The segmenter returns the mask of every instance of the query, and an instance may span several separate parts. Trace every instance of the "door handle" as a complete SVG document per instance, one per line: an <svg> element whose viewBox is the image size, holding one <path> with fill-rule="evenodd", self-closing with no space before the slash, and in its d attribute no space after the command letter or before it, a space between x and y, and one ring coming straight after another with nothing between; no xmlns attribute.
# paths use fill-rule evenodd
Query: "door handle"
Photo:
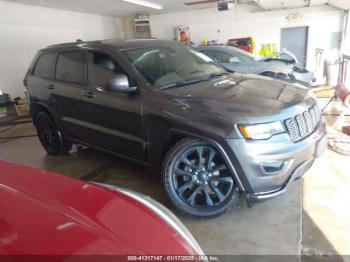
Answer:
<svg viewBox="0 0 350 262"><path fill-rule="evenodd" d="M46 87L50 90L53 90L55 88L53 84L50 84Z"/></svg>
<svg viewBox="0 0 350 262"><path fill-rule="evenodd" d="M94 93L92 92L84 92L83 95L84 96L88 98L95 98L96 97Z"/></svg>

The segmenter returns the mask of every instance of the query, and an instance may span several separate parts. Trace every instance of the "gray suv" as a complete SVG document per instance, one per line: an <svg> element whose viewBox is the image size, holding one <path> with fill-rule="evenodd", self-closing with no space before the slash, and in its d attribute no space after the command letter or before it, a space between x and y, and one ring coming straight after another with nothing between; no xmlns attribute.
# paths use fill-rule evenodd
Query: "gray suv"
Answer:
<svg viewBox="0 0 350 262"><path fill-rule="evenodd" d="M171 41L153 40L116 40L70 43L50 46L38 52L27 73L24 82L30 103L31 113L40 141L48 153L54 155L68 153L73 143L81 143L128 159L147 166L157 166L161 168L163 185L170 200L181 211L198 217L213 217L223 213L236 203L243 194L250 204L276 196L284 192L289 184L302 176L323 151L326 143L326 128L312 92L302 85L290 84L261 76L247 76L230 73L204 54L190 47Z"/></svg>

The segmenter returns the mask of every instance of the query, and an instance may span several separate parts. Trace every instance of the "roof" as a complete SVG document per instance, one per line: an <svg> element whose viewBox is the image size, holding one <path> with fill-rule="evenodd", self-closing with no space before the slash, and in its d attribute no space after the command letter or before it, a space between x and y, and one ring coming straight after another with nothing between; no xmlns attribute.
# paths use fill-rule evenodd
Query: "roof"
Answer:
<svg viewBox="0 0 350 262"><path fill-rule="evenodd" d="M249 57L253 59L257 59L258 57L253 54L250 53L246 51L236 47L231 46L217 45L214 45L210 46L197 46L198 50L220 50L225 51L234 55L234 54L238 54L237 53L244 56Z"/></svg>
<svg viewBox="0 0 350 262"><path fill-rule="evenodd" d="M163 40L162 40L151 38L153 39L110 39L106 40L86 41L78 40L75 42L71 42L52 45L48 46L47 49L54 48L80 47L99 44L112 47L120 50L124 49L128 49L150 47L166 45L168 45L172 43L177 43L173 41Z"/></svg>

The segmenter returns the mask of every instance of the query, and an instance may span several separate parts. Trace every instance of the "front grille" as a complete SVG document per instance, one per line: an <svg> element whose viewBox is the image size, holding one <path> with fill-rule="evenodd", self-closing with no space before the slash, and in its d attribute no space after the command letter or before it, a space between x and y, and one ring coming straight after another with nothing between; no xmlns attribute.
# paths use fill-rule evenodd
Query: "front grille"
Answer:
<svg viewBox="0 0 350 262"><path fill-rule="evenodd" d="M290 118L284 121L285 125L286 128L293 142L296 142L306 137L314 131L318 124L321 119L321 117L320 113L316 104L301 114L296 115L294 118Z"/></svg>

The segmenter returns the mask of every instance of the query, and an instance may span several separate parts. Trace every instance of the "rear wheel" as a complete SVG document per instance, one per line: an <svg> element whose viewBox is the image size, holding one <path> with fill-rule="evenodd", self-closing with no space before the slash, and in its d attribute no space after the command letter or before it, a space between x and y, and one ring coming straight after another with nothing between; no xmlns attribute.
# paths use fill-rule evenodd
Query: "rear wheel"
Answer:
<svg viewBox="0 0 350 262"><path fill-rule="evenodd" d="M65 154L69 152L72 147L72 143L65 139L63 137L61 133L52 118L45 112L41 112L37 114L35 120L35 124L37 131L39 139L41 143L47 152L49 154L54 155Z"/></svg>
<svg viewBox="0 0 350 262"><path fill-rule="evenodd" d="M201 217L212 217L220 215L224 213L238 201L240 196L238 187L228 167L219 152L211 145L203 141L190 139L184 139L179 142L168 152L163 165L163 181L167 194L174 205L180 210L191 215Z"/></svg>

